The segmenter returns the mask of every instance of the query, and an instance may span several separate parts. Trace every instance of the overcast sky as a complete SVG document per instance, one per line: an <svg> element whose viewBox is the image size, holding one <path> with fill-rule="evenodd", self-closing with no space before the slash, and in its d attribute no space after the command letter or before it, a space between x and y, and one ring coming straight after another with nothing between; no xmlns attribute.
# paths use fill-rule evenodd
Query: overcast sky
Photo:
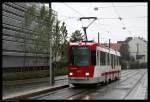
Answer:
<svg viewBox="0 0 150 102"><path fill-rule="evenodd" d="M125 40L126 37L137 37L139 36L145 38L147 41L147 33L148 35L147 28L148 23L147 18L148 20L147 13L147 3L141 3L135 2L131 3L119 3L111 2L103 3L105 2L89 3L76 3L78 2L71 3L63 2L65 3L56 2L54 3L52 3L52 9L54 9L57 13L59 21L60 20L65 22L67 27L68 32L70 37L73 31L74 32L76 30L81 30L82 34L83 33L82 26L86 26L93 20L83 20L82 22L78 19L81 17L95 17L99 18L87 29L87 35L89 40L93 40L94 39L97 43L97 34L99 31L100 35L100 41L102 42L106 42L110 41L108 40L110 37L111 41L112 42L116 42L121 40ZM121 21L117 18L121 17L122 19ZM93 9L97 6L98 10ZM123 30L123 28L124 27L127 29Z"/></svg>

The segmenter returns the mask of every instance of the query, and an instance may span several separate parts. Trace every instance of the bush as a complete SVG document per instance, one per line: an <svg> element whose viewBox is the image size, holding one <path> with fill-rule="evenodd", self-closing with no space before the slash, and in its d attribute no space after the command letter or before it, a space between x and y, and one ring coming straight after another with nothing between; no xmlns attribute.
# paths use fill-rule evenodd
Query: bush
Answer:
<svg viewBox="0 0 150 102"><path fill-rule="evenodd" d="M27 71L21 72L17 72L3 73L3 81L19 80L29 79L40 78L49 77L49 67L47 71L47 69L45 70L37 70L39 69ZM65 61L60 61L62 62L57 62L53 63L53 65L54 71L53 69L54 73L54 76L64 75L68 74L68 68L67 70L68 63Z"/></svg>
<svg viewBox="0 0 150 102"><path fill-rule="evenodd" d="M127 69L127 61L121 61L120 64L122 69Z"/></svg>
<svg viewBox="0 0 150 102"><path fill-rule="evenodd" d="M146 62L142 62L141 64L140 62L140 68L147 68L147 63Z"/></svg>
<svg viewBox="0 0 150 102"><path fill-rule="evenodd" d="M140 68L140 65L138 61L131 61L133 62L130 61L129 63L130 69L136 69Z"/></svg>
<svg viewBox="0 0 150 102"><path fill-rule="evenodd" d="M147 63L145 62L139 63L141 62L135 61L133 62L129 62L129 64L130 68L134 69L143 68L147 68Z"/></svg>
<svg viewBox="0 0 150 102"><path fill-rule="evenodd" d="M35 71L23 72L19 72L7 73L3 73L3 81L7 81L16 80L22 80L26 79L39 78L47 76L47 72L46 74L47 71L45 70L41 70L39 71Z"/></svg>
<svg viewBox="0 0 150 102"><path fill-rule="evenodd" d="M68 70L67 68L68 64L67 61L61 61L57 62L54 62L56 63L52 65L54 65L53 68L54 68L54 72L55 74L53 75L57 76L60 75L64 75L68 74Z"/></svg>
<svg viewBox="0 0 150 102"><path fill-rule="evenodd" d="M15 72L7 73L3 73L3 81L7 81L18 80L31 79L40 78L49 77L49 70L38 70L34 71L22 72ZM55 76L64 75L68 74L68 71L67 67L62 67L64 68L58 68L54 70L54 74Z"/></svg>
<svg viewBox="0 0 150 102"><path fill-rule="evenodd" d="M145 62L141 63L138 61L122 61L121 64L121 68L123 69L127 69L127 65L129 65L129 68L132 69L146 68L147 68L147 63Z"/></svg>
<svg viewBox="0 0 150 102"><path fill-rule="evenodd" d="M68 74L68 70L67 67L62 67L64 68L59 68L55 69L55 75L54 73L55 76L64 75Z"/></svg>
<svg viewBox="0 0 150 102"><path fill-rule="evenodd" d="M64 61L60 61L58 62L54 62L53 65L54 68L62 68L68 66L68 62Z"/></svg>

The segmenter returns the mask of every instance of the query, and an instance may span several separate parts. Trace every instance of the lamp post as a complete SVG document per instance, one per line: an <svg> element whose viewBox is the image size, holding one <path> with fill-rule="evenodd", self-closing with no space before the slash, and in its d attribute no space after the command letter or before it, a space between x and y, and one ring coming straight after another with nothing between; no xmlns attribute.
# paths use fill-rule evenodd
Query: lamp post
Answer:
<svg viewBox="0 0 150 102"><path fill-rule="evenodd" d="M52 43L51 39L52 41L51 36L52 38L51 34L49 35L50 39L49 37L50 50L49 55L50 53L49 58L50 56L49 61L49 68L50 82L51 87L52 86L54 82L54 77L53 73L54 73L52 69ZM51 3L49 3L49 9L51 9Z"/></svg>
<svg viewBox="0 0 150 102"><path fill-rule="evenodd" d="M99 40L100 35L98 31L98 44L100 44L100 40L99 42L100 38Z"/></svg>

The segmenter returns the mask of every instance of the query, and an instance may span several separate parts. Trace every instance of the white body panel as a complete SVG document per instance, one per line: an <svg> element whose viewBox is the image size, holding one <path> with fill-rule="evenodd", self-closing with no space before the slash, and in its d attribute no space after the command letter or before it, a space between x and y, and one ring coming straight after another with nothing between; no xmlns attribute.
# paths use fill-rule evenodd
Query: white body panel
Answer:
<svg viewBox="0 0 150 102"><path fill-rule="evenodd" d="M101 75L101 73L106 72L108 68L106 67L108 66L95 66L94 70L94 74L93 77L100 77Z"/></svg>

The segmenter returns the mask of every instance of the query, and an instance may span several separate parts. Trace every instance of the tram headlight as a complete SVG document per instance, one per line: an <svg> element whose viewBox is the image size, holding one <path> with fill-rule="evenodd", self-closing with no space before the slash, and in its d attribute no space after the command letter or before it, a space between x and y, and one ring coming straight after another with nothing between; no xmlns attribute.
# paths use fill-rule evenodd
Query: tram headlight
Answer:
<svg viewBox="0 0 150 102"><path fill-rule="evenodd" d="M85 75L88 76L89 76L89 72L86 72Z"/></svg>
<svg viewBox="0 0 150 102"><path fill-rule="evenodd" d="M74 74L72 73L71 71L69 74L70 76Z"/></svg>

